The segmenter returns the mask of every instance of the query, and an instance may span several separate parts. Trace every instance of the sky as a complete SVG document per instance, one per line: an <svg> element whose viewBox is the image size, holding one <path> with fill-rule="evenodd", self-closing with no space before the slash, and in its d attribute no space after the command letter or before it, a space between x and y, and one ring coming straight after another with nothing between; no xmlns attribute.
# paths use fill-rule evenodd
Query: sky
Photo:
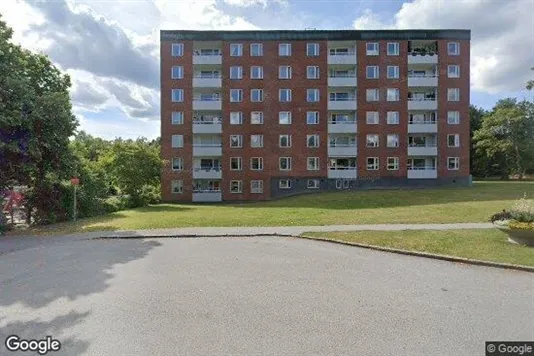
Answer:
<svg viewBox="0 0 534 356"><path fill-rule="evenodd" d="M13 41L33 51L47 54L56 65L71 76L72 83L71 94L74 112L80 123L79 129L106 139L146 137L151 139L159 136L159 30L202 30L335 29L433 29L448 28L471 29L471 103L489 110L500 98L511 97L533 100L534 91L529 93L524 89L526 81L534 77L534 72L529 69L534 66L534 0L247 0L131 0L125 1L77 0L27 1L17 0L1 0L0 7L2 18L14 31Z"/></svg>

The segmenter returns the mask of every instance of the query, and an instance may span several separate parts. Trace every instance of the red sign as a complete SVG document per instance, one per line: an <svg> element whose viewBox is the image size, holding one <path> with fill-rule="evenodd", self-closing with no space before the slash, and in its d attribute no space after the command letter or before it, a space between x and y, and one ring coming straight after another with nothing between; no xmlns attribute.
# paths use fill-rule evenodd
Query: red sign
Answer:
<svg viewBox="0 0 534 356"><path fill-rule="evenodd" d="M71 179L71 184L74 185L79 185L79 178L75 177L74 177L72 178Z"/></svg>

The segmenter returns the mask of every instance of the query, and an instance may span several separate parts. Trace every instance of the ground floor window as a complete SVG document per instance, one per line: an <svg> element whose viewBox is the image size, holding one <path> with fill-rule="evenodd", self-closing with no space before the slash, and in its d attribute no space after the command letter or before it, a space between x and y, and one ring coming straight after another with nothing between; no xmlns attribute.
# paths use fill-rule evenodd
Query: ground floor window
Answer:
<svg viewBox="0 0 534 356"><path fill-rule="evenodd" d="M242 181L240 180L232 180L230 183L230 189L231 193L242 193Z"/></svg>
<svg viewBox="0 0 534 356"><path fill-rule="evenodd" d="M291 187L291 180L287 179L281 179L279 182L279 188L282 189L290 189Z"/></svg>
<svg viewBox="0 0 534 356"><path fill-rule="evenodd" d="M261 180L252 180L251 183L251 193L255 194L259 194L263 193L263 181Z"/></svg>
<svg viewBox="0 0 534 356"><path fill-rule="evenodd" d="M183 181L181 180L173 180L171 183L171 190L173 194L179 194L183 193Z"/></svg>
<svg viewBox="0 0 534 356"><path fill-rule="evenodd" d="M320 183L319 179L308 179L307 182L307 189L318 189L320 187Z"/></svg>

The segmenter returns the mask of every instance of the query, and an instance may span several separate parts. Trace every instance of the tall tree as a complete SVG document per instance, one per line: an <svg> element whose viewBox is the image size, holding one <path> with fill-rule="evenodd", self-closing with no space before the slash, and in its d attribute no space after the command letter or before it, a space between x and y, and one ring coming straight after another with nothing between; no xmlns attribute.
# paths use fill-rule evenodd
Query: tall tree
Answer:
<svg viewBox="0 0 534 356"><path fill-rule="evenodd" d="M526 89L528 90L532 90L534 87L534 80L531 80L527 81L526 85ZM534 67L533 67L530 69L534 71Z"/></svg>

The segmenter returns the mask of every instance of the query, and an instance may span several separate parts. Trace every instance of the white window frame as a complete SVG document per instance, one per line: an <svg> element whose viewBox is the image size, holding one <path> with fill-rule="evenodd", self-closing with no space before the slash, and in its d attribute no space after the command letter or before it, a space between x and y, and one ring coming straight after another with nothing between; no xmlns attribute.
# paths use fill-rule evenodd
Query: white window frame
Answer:
<svg viewBox="0 0 534 356"><path fill-rule="evenodd" d="M251 89L250 92L250 102L263 102L263 97L264 99L263 93L263 89ZM258 93L259 97L257 100L254 100L254 93Z"/></svg>
<svg viewBox="0 0 534 356"><path fill-rule="evenodd" d="M366 170L379 170L379 157L367 157L366 160ZM369 163L369 159L373 159L375 161L370 165Z"/></svg>
<svg viewBox="0 0 534 356"><path fill-rule="evenodd" d="M386 141L386 147L391 148L398 148L400 144L400 135L398 134L387 134ZM390 145L390 137L392 137L396 138L396 145Z"/></svg>
<svg viewBox="0 0 534 356"><path fill-rule="evenodd" d="M447 114L447 122L448 124L457 125L460 123L460 115L459 111L448 111Z"/></svg>
<svg viewBox="0 0 534 356"><path fill-rule="evenodd" d="M452 148L459 148L460 146L460 135L458 134L448 134L447 137L447 147ZM454 145L450 145L449 139L452 135L454 138Z"/></svg>
<svg viewBox="0 0 534 356"><path fill-rule="evenodd" d="M279 120L278 120L280 125L291 125L292 123L292 115L291 111L280 111L278 117L279 115ZM282 122L281 119L282 116L286 116L288 120L288 122L286 123Z"/></svg>
<svg viewBox="0 0 534 356"><path fill-rule="evenodd" d="M316 171L320 170L319 163L319 157L307 157L307 170L310 171Z"/></svg>
<svg viewBox="0 0 534 356"><path fill-rule="evenodd" d="M182 135L172 135L171 138L171 148L183 148L184 144L184 136Z"/></svg>
<svg viewBox="0 0 534 356"><path fill-rule="evenodd" d="M180 102L184 102L184 90L182 89L172 89L171 94L171 98L172 102L176 102L174 103ZM175 100L175 93L178 93L178 100Z"/></svg>
<svg viewBox="0 0 534 356"><path fill-rule="evenodd" d="M400 115L398 111L388 111L387 114L387 124L390 125L395 125L399 124L400 120Z"/></svg>
<svg viewBox="0 0 534 356"><path fill-rule="evenodd" d="M263 56L263 44L261 43L251 43L250 46L250 56L255 57L259 57ZM258 49L258 54L254 54L253 48L256 46Z"/></svg>
<svg viewBox="0 0 534 356"><path fill-rule="evenodd" d="M171 194L182 194L183 192L183 180L172 180L171 183ZM175 188L179 188L178 191L175 191Z"/></svg>
<svg viewBox="0 0 534 356"><path fill-rule="evenodd" d="M387 55L390 56L398 56L400 52L400 47L399 42L388 42L387 45ZM390 49L390 45L393 45L394 49L395 50L391 52Z"/></svg>
<svg viewBox="0 0 534 356"><path fill-rule="evenodd" d="M307 79L319 79L320 77L320 71L319 66L307 66L306 69L306 75ZM313 75L310 75L310 70L313 70Z"/></svg>
<svg viewBox="0 0 534 356"><path fill-rule="evenodd" d="M171 160L171 167L172 171L182 171L183 169L183 163L184 161L182 157L173 157ZM178 168L175 168L175 159L178 163Z"/></svg>
<svg viewBox="0 0 534 356"><path fill-rule="evenodd" d="M400 73L399 66L393 65L391 66L387 66L387 79L399 79L400 75ZM390 69L393 68L393 76L390 76Z"/></svg>
<svg viewBox="0 0 534 356"><path fill-rule="evenodd" d="M311 89L307 89L306 94L306 98L307 102L319 102L320 100L320 96L319 89L313 88ZM310 93L313 93L313 100L310 100Z"/></svg>
<svg viewBox="0 0 534 356"><path fill-rule="evenodd" d="M243 47L242 43L231 43L230 46L230 56L233 57L241 57L243 54ZM237 49L237 53L234 54L234 49Z"/></svg>
<svg viewBox="0 0 534 356"><path fill-rule="evenodd" d="M287 65L283 65L285 66L279 66L278 77L280 79L291 79L292 75L292 67ZM283 75L284 74L286 75Z"/></svg>
<svg viewBox="0 0 534 356"><path fill-rule="evenodd" d="M370 89L366 89L366 101L369 102L376 102L380 100L380 92L378 88L368 88ZM371 95L372 94L374 95Z"/></svg>
<svg viewBox="0 0 534 356"><path fill-rule="evenodd" d="M173 43L171 46L171 53L173 57L182 57L184 53L184 44L182 43Z"/></svg>
<svg viewBox="0 0 534 356"><path fill-rule="evenodd" d="M250 78L258 80L259 79L263 79L263 66L251 66L250 71ZM254 75L254 71L255 69L258 70L258 76Z"/></svg>
<svg viewBox="0 0 534 356"><path fill-rule="evenodd" d="M379 124L379 112L377 111L367 111L366 114L366 124L372 125L376 125Z"/></svg>
<svg viewBox="0 0 534 356"><path fill-rule="evenodd" d="M450 56L459 56L460 54L460 46L459 42L448 42L447 45L447 54ZM451 45L454 45L455 50L451 51Z"/></svg>
<svg viewBox="0 0 534 356"><path fill-rule="evenodd" d="M459 170L460 167L459 166L460 161L459 157L447 157L447 169L450 170ZM452 169L450 164L451 162L452 159L454 163L453 166L453 168Z"/></svg>
<svg viewBox="0 0 534 356"><path fill-rule="evenodd" d="M386 91L386 100L389 102L395 102L400 101L400 92L399 88L387 88ZM390 98L390 93L394 93L394 94L393 98Z"/></svg>
<svg viewBox="0 0 534 356"><path fill-rule="evenodd" d="M242 193L242 180L231 180L230 183L230 193L233 194L238 194ZM233 191L232 189L234 185L234 183L237 183L237 191Z"/></svg>
<svg viewBox="0 0 534 356"><path fill-rule="evenodd" d="M242 125L243 123L243 113L241 112L230 112L230 125ZM232 120L234 116L235 119L236 115L238 118L238 123L234 123Z"/></svg>
<svg viewBox="0 0 534 356"><path fill-rule="evenodd" d="M447 77L450 78L459 78L460 76L460 66L456 64L452 64L447 66ZM451 73L451 69L455 69L452 71Z"/></svg>
<svg viewBox="0 0 534 356"><path fill-rule="evenodd" d="M231 148L242 148L243 146L243 136L239 134L240 135L230 135L229 142L230 149ZM232 145L234 137L235 138L239 139L238 140L237 146L234 146Z"/></svg>
<svg viewBox="0 0 534 356"><path fill-rule="evenodd" d="M282 88L284 89L279 89L279 102L291 102L292 100L292 90L290 89ZM288 95L288 100L286 101L282 101L282 93L283 91L287 91Z"/></svg>
<svg viewBox="0 0 534 356"><path fill-rule="evenodd" d="M263 135L258 134L254 134L250 136L250 147L253 148L263 148ZM254 146L253 143L253 137L257 137L259 138L259 142L257 146Z"/></svg>
<svg viewBox="0 0 534 356"><path fill-rule="evenodd" d="M292 51L291 44L292 43L280 43L279 46L279 56L291 56ZM285 49L287 50L282 50Z"/></svg>
<svg viewBox="0 0 534 356"><path fill-rule="evenodd" d="M399 170L399 157L387 157L386 164L386 170L392 171L393 170ZM393 162L390 162L390 160L393 160Z"/></svg>
<svg viewBox="0 0 534 356"><path fill-rule="evenodd" d="M251 125L262 125L264 122L264 118L263 111L252 111L250 115L250 121ZM257 118L259 118L258 122L254 122L253 120L253 116L257 116Z"/></svg>
<svg viewBox="0 0 534 356"><path fill-rule="evenodd" d="M319 189L320 187L320 180L318 179L308 179L307 182L307 189ZM311 183L313 184L310 184Z"/></svg>
<svg viewBox="0 0 534 356"><path fill-rule="evenodd" d="M263 157L251 157L250 160L250 170L255 171L262 171L264 167ZM254 168L253 161L253 160L257 160L257 167L259 168Z"/></svg>
<svg viewBox="0 0 534 356"><path fill-rule="evenodd" d="M306 147L312 148L316 148L320 147L320 135L316 134L306 135ZM310 141L308 141L312 138L314 138L314 145L309 145Z"/></svg>
<svg viewBox="0 0 534 356"><path fill-rule="evenodd" d="M183 67L184 66L176 65L171 67L171 79L183 79L184 72ZM178 71L178 75L176 77L175 74L175 69L179 70Z"/></svg>
<svg viewBox="0 0 534 356"><path fill-rule="evenodd" d="M175 111L171 112L171 124L174 125L182 125L184 122L184 115L183 111Z"/></svg>
<svg viewBox="0 0 534 356"><path fill-rule="evenodd" d="M306 114L306 122L308 125L312 125L319 124L319 112L317 111L308 111ZM310 114L313 115L313 122L310 122Z"/></svg>
<svg viewBox="0 0 534 356"><path fill-rule="evenodd" d="M381 137L377 134L367 134L366 137L366 147L369 148L377 148L379 147L379 143L380 139L378 138ZM370 141L371 136L372 137L376 137L376 141ZM371 142L376 142L376 145L370 145Z"/></svg>
<svg viewBox="0 0 534 356"><path fill-rule="evenodd" d="M230 89L230 102L243 102L243 90L241 89ZM238 94L238 100L233 100L233 96L232 93L234 93L237 92Z"/></svg>
<svg viewBox="0 0 534 356"><path fill-rule="evenodd" d="M287 134L281 134L283 135L279 135L279 148L291 148L292 146L292 142L291 135ZM287 138L287 141L288 145L286 146L282 146L282 140L283 138Z"/></svg>
<svg viewBox="0 0 534 356"><path fill-rule="evenodd" d="M460 100L460 92L459 88L448 88L447 91L447 101L452 102L459 102ZM452 96L452 100L451 98Z"/></svg>
<svg viewBox="0 0 534 356"><path fill-rule="evenodd" d="M379 79L379 66L372 65L370 66L366 66L366 79ZM369 71L370 69L374 69L373 72L373 76L369 76Z"/></svg>
<svg viewBox="0 0 534 356"><path fill-rule="evenodd" d="M279 182L279 189L291 189L291 179L280 179Z"/></svg>
<svg viewBox="0 0 534 356"><path fill-rule="evenodd" d="M250 183L251 194L262 194L263 192L263 180L251 180ZM257 185L256 187L254 186Z"/></svg>
<svg viewBox="0 0 534 356"><path fill-rule="evenodd" d="M292 169L292 158L290 157L279 157L279 170L282 171L291 171ZM286 166L289 168L282 168L282 160L286 160Z"/></svg>
<svg viewBox="0 0 534 356"><path fill-rule="evenodd" d="M243 78L243 67L241 66L231 66L229 69L229 79L234 80L239 80ZM237 76L233 76L233 70L237 70Z"/></svg>
<svg viewBox="0 0 534 356"><path fill-rule="evenodd" d="M367 42L366 45L366 55L369 56L378 56L379 54L379 43L377 42ZM371 48L372 47L374 48Z"/></svg>
<svg viewBox="0 0 534 356"><path fill-rule="evenodd" d="M242 157L230 157L230 170L233 171L242 171ZM232 168L232 165L234 159L237 163L238 168Z"/></svg>
<svg viewBox="0 0 534 356"><path fill-rule="evenodd" d="M309 57L315 57L319 56L319 44L317 43L307 43L306 48L306 55ZM310 48L312 48L314 49L312 54L310 54Z"/></svg>

